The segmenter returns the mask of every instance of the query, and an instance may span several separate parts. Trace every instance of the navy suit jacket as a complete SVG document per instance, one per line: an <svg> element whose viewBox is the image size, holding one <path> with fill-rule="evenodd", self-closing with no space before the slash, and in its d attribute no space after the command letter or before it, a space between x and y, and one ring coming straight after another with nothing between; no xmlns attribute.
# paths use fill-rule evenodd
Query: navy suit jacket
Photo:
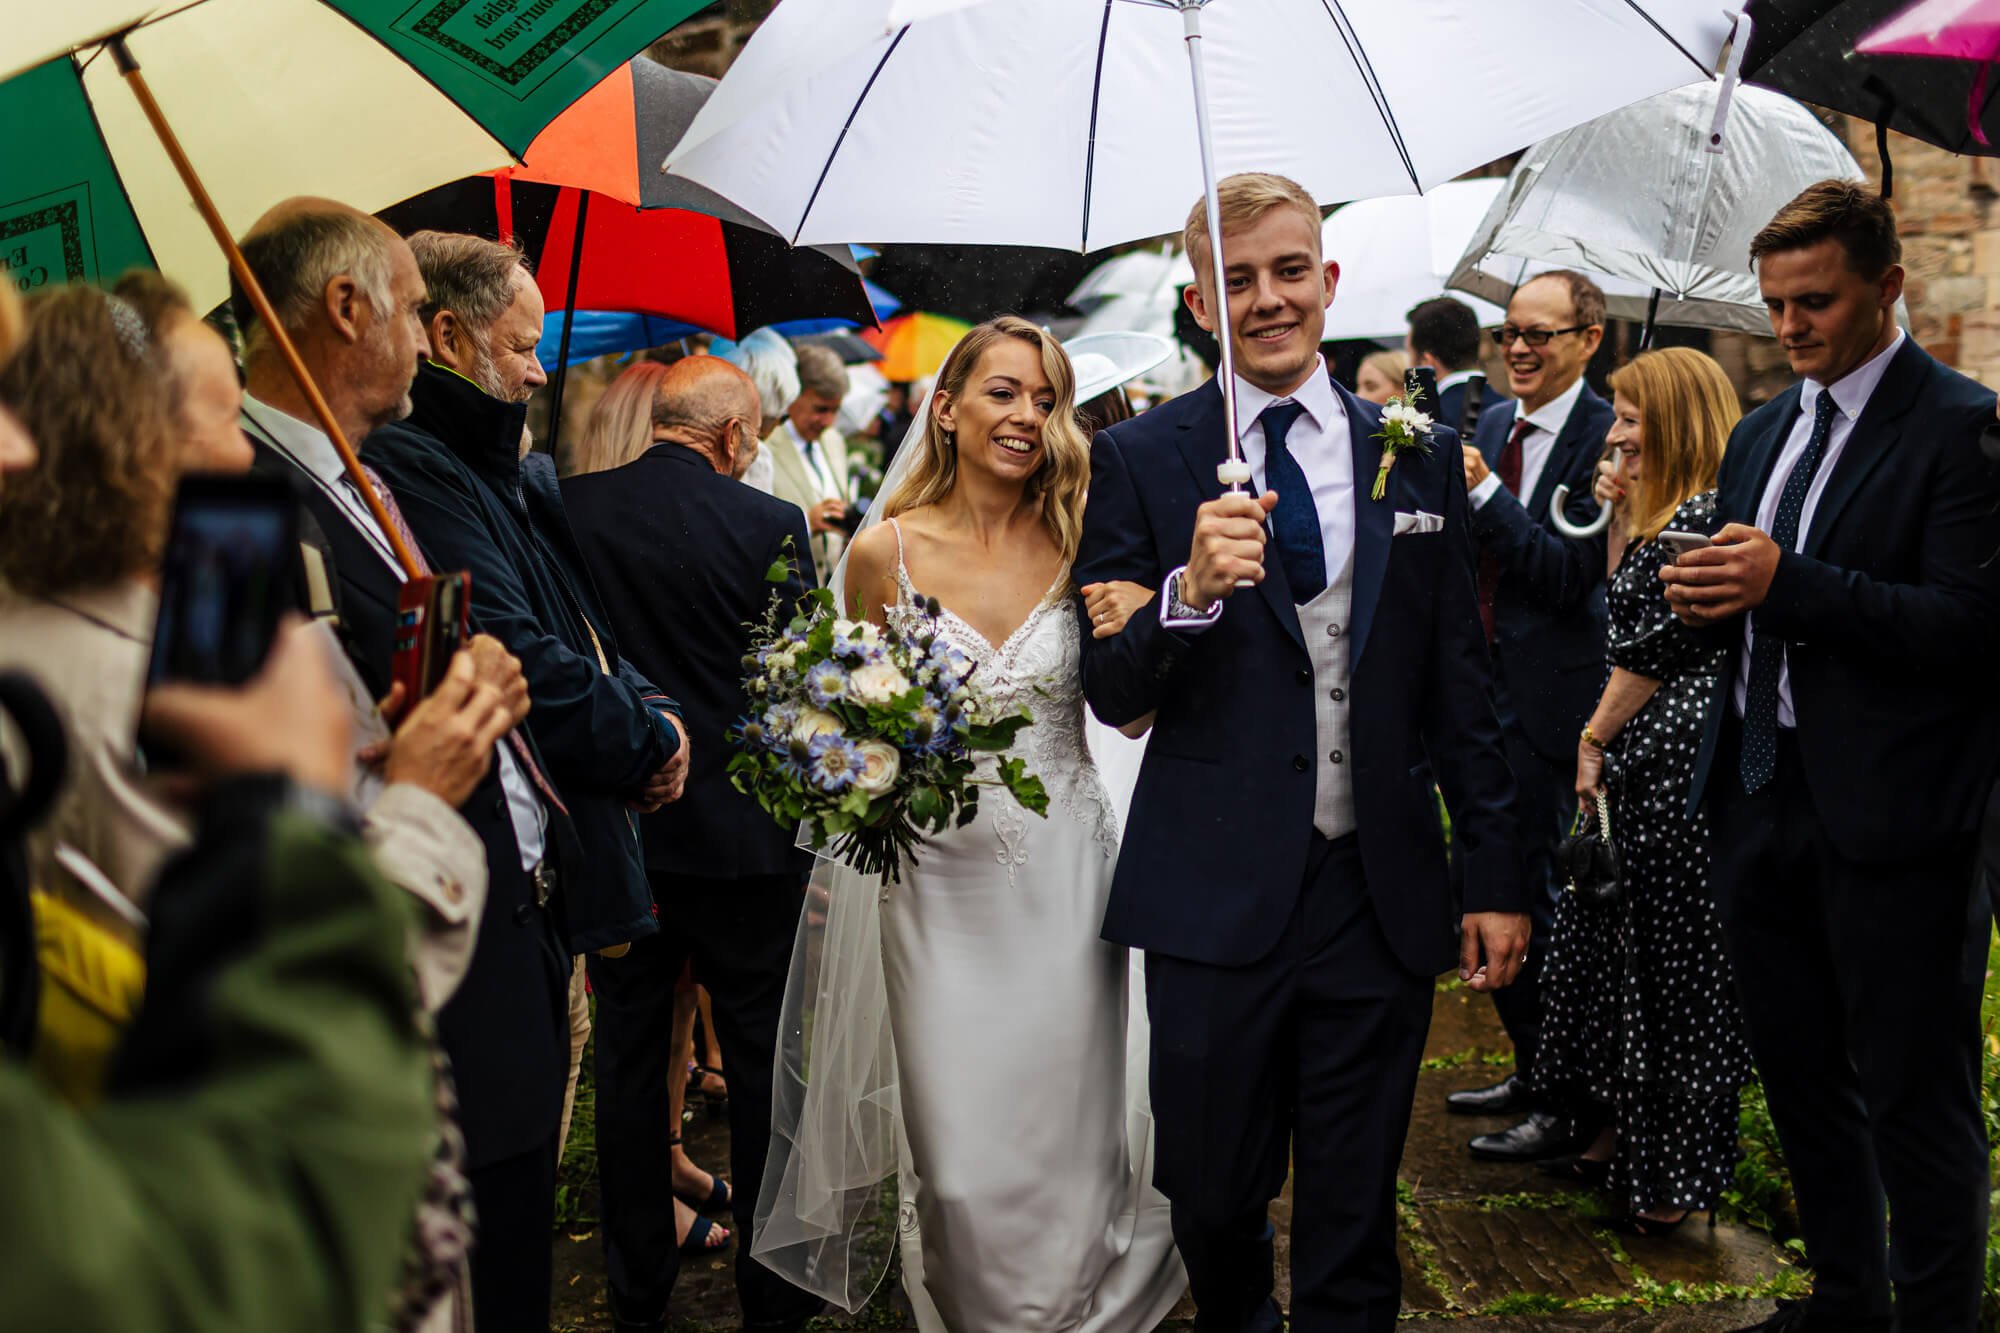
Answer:
<svg viewBox="0 0 2000 1333"><path fill-rule="evenodd" d="M1531 495L1523 502L1502 489L1470 515L1478 554L1498 556L1503 570L1494 598L1496 681L1532 746L1551 762L1571 762L1578 736L1597 702L1604 676L1606 655L1606 537L1570 538L1555 531L1548 510L1557 485L1568 484L1567 516L1575 523L1587 523L1598 511L1592 495L1595 469L1613 418L1612 407L1585 385L1552 448ZM1496 466L1514 424L1515 402L1504 399L1482 413L1474 441L1490 467Z"/></svg>
<svg viewBox="0 0 2000 1333"><path fill-rule="evenodd" d="M727 734L753 707L741 683L753 626L762 623L775 592L783 599L777 623L788 622L809 582L811 551L802 510L716 472L705 457L683 446L661 443L622 468L565 479L561 492L575 532L623 648L637 668L680 703L692 746L688 780L682 798L641 819L649 870L722 879L806 872L812 857L795 846L795 826L777 823L752 797L736 791L724 769L735 751ZM766 576L779 563L789 568L790 577L777 583Z"/></svg>
<svg viewBox="0 0 2000 1333"><path fill-rule="evenodd" d="M1782 554L1764 604L1754 612L1757 632L1784 639L1805 782L1834 849L1853 861L1891 861L1926 852L1937 839L1970 833L1980 825L2000 748L1992 674L2000 649L2000 478L1980 450L1981 431L1994 420L1994 392L1941 364L1906 337L1840 451L1799 550ZM1741 420L1730 440L1717 485L1720 520L1756 526L1759 504L1801 404L1797 385ZM1743 622L1738 617L1709 631L1730 644L1712 699L1690 801L1698 805L1710 779L1737 781L1736 756L1716 762L1720 729L1738 677Z"/></svg>
<svg viewBox="0 0 2000 1333"><path fill-rule="evenodd" d="M1085 696L1098 717L1115 726L1157 711L1131 808L1104 925L1105 939L1224 967L1252 963L1272 950L1292 916L1313 837L1317 745L1313 670L1280 563L1270 558L1261 584L1234 593L1217 622L1195 637L1162 627L1157 597L1110 640L1093 640L1080 598ZM1376 914L1398 959L1413 972L1434 974L1454 964L1457 915L1432 783L1442 787L1466 866L1463 911L1519 911L1524 901L1511 821L1515 791L1490 698L1487 653L1477 611L1466 525L1466 494L1455 434L1440 428L1430 454L1407 453L1395 464L1384 500L1367 498L1380 460L1380 410L1334 385L1346 409L1353 448L1357 514L1351 630L1351 758L1360 855ZM1097 435L1076 584L1121 579L1156 588L1189 555L1197 506L1223 493L1215 472L1226 451L1222 393L1214 382ZM1444 517L1443 530L1392 537L1395 514L1422 510Z"/></svg>

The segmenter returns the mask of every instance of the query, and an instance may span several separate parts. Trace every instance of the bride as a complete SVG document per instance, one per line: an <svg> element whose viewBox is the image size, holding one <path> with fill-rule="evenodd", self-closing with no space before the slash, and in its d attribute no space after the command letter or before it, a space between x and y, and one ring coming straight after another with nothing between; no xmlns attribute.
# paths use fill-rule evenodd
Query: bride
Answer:
<svg viewBox="0 0 2000 1333"><path fill-rule="evenodd" d="M1152 1189L1144 1014L1132 1012L1126 950L1098 937L1117 849L1117 817L1086 749L1070 570L1081 528L1090 452L1074 418L1072 367L1058 342L1020 318L1000 317L968 332L944 363L933 398L883 486L878 523L857 534L835 584L853 613L886 625L926 596L942 603L941 632L977 666L971 682L1004 712L1025 706L1035 717L1014 748L1051 794L1046 819L1025 812L1003 789L989 788L973 823L932 838L891 888L823 862L815 879L827 887L824 938L811 911L802 925L782 1040L772 1149L752 1252L791 1279L855 1310L868 1294L848 1260L881 1180L899 1175L898 1234L907 1290L924 1333L1142 1333L1157 1326L1186 1287L1163 1198Z"/></svg>

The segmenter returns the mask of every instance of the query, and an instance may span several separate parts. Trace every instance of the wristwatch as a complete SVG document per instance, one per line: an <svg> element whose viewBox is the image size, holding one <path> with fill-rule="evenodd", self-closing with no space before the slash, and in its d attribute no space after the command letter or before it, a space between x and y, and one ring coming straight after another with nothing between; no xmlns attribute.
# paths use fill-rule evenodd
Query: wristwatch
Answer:
<svg viewBox="0 0 2000 1333"><path fill-rule="evenodd" d="M1223 601L1219 598L1205 607L1195 606L1187 602L1183 596L1185 569L1174 572L1167 585L1166 613L1163 619L1167 621L1194 621L1211 620L1219 616L1223 607Z"/></svg>
<svg viewBox="0 0 2000 1333"><path fill-rule="evenodd" d="M1584 744L1602 751L1605 747L1605 742L1594 735L1590 726L1587 722L1582 729L1580 740Z"/></svg>

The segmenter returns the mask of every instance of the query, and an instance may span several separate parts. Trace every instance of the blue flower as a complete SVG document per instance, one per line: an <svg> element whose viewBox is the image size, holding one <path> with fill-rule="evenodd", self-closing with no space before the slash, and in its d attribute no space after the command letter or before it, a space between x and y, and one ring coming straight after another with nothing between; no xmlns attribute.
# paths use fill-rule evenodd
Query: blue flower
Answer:
<svg viewBox="0 0 2000 1333"><path fill-rule="evenodd" d="M845 697L847 690L847 676L839 665L830 661L821 661L807 671L807 692L813 703L823 708Z"/></svg>
<svg viewBox="0 0 2000 1333"><path fill-rule="evenodd" d="M810 776L815 785L825 792L836 793L849 787L862 770L862 762L853 744L844 738L828 734L817 737L810 743Z"/></svg>

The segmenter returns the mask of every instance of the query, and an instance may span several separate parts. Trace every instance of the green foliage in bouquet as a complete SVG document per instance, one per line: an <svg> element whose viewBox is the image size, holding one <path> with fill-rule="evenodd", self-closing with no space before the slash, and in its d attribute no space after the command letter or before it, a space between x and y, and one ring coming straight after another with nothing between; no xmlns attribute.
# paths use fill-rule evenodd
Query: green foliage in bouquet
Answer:
<svg viewBox="0 0 2000 1333"><path fill-rule="evenodd" d="M1033 718L1025 711L996 715L978 691L974 665L941 634L937 600L927 599L892 618L892 629L840 617L832 592L821 588L804 594L789 622L779 625L785 598L776 595L742 663L753 712L731 731L736 750L727 767L732 783L782 823L803 825L809 844L891 884L914 862L925 835L968 824L977 814L981 786L1003 786L1025 810L1046 816L1049 798L1040 779L1026 772L1022 759L1002 755ZM783 561L773 567L773 583L787 576Z"/></svg>

